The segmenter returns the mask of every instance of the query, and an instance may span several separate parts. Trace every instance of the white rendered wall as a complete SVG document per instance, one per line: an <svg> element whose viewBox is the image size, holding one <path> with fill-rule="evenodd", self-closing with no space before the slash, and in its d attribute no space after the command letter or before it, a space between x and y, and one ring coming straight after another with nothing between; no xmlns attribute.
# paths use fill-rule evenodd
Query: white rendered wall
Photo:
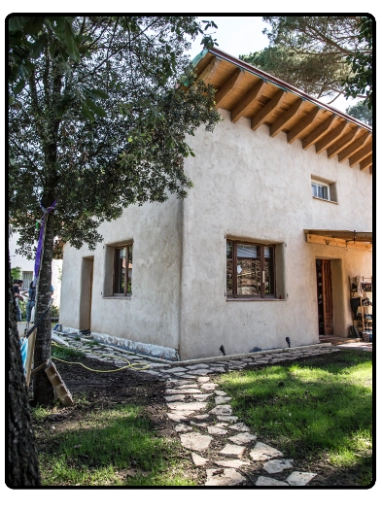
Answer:
<svg viewBox="0 0 382 510"><path fill-rule="evenodd" d="M219 347L223 344L227 355L248 352L254 347L265 348L286 348L285 337L289 336L294 347L318 342L318 331L315 258L334 258L333 292L335 304L334 328L337 335L347 336L351 320L347 277L358 274L371 277L371 253L305 243L304 229L328 229L372 231L371 185L373 180L368 173L328 158L325 153L317 155L314 146L304 152L300 140L288 145L285 133L271 139L268 127L262 126L255 132L250 129L250 120L242 119L235 125L230 122L228 113L220 111L225 120L219 123L212 134L201 130L190 141L197 158L187 159L186 172L195 185L184 202L183 227L183 253L181 299L181 359L188 359L220 355ZM226 299L226 236L234 236L240 239L284 243L285 293L281 300L267 301L238 301ZM337 182L338 205L313 199L311 195L311 174Z"/></svg>
<svg viewBox="0 0 382 510"><path fill-rule="evenodd" d="M102 225L99 230L104 237L104 242L97 245L96 250L92 253L85 245L80 251L66 245L64 249L63 279L60 321L64 327L80 328L80 305L82 257L94 257L92 297L91 330L95 333L103 333L124 339L178 349L179 337L179 304L181 245L181 203L172 196L166 203L146 203L142 207L134 206L127 208L119 219ZM132 297L105 297L103 293L106 274L105 259L106 245L133 240Z"/></svg>

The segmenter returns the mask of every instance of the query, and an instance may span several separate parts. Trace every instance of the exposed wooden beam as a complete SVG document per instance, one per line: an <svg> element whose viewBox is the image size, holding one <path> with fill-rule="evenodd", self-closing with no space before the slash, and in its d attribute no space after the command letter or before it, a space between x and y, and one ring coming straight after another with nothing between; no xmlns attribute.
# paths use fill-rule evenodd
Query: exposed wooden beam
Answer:
<svg viewBox="0 0 382 510"><path fill-rule="evenodd" d="M266 85L266 83L262 80L260 80L247 94L231 112L231 121L235 123L244 115L246 109L260 96Z"/></svg>
<svg viewBox="0 0 382 510"><path fill-rule="evenodd" d="M279 117L270 127L270 136L274 138L293 117L301 108L304 103L303 99L299 98L292 106L292 107Z"/></svg>
<svg viewBox="0 0 382 510"><path fill-rule="evenodd" d="M348 145L350 144L356 135L359 131L360 128L356 127L353 129L348 133L342 137L334 144L330 146L327 150L327 155L329 159L336 155L337 154Z"/></svg>
<svg viewBox="0 0 382 510"><path fill-rule="evenodd" d="M312 146L313 144L321 138L330 127L334 121L336 116L332 115L328 118L308 135L302 140L302 146L305 150Z"/></svg>
<svg viewBox="0 0 382 510"><path fill-rule="evenodd" d="M349 163L351 167L352 167L371 154L372 154L372 144L370 143L352 155L349 159Z"/></svg>
<svg viewBox="0 0 382 510"><path fill-rule="evenodd" d="M216 108L220 108L219 107L221 103L228 93L234 91L242 80L245 75L244 69L239 68L233 75L232 77L225 82L215 95Z"/></svg>
<svg viewBox="0 0 382 510"><path fill-rule="evenodd" d="M273 98L251 119L251 129L256 130L261 124L265 122L266 118L276 109L286 94L286 92L280 89Z"/></svg>
<svg viewBox="0 0 382 510"><path fill-rule="evenodd" d="M348 123L349 122L345 121L337 126L336 128L331 131L318 141L316 145L316 153L319 154L324 151L327 147L333 143L340 137Z"/></svg>
<svg viewBox="0 0 382 510"><path fill-rule="evenodd" d="M341 248L347 248L356 249L364 251L372 251L372 245L370 244L360 242L348 241L342 239L310 234L306 234L306 242L310 243L336 247Z"/></svg>
<svg viewBox="0 0 382 510"><path fill-rule="evenodd" d="M291 143L297 139L314 120L318 115L320 111L320 108L316 107L314 110L307 115L295 126L289 131L287 136L288 142L289 143Z"/></svg>
<svg viewBox="0 0 382 510"><path fill-rule="evenodd" d="M216 72L222 61L222 59L217 57L214 57L213 59L206 67L201 73L198 77L198 79L207 83L210 79L211 80Z"/></svg>
<svg viewBox="0 0 382 510"><path fill-rule="evenodd" d="M373 172L373 168L372 164L369 168L369 173L372 174Z"/></svg>
<svg viewBox="0 0 382 510"><path fill-rule="evenodd" d="M338 154L338 161L341 162L353 155L359 148L361 148L370 136L370 132L366 132L357 139Z"/></svg>
<svg viewBox="0 0 382 510"><path fill-rule="evenodd" d="M369 156L362 160L359 165L360 166L360 170L364 170L366 168L370 167L372 163L372 155L369 155Z"/></svg>

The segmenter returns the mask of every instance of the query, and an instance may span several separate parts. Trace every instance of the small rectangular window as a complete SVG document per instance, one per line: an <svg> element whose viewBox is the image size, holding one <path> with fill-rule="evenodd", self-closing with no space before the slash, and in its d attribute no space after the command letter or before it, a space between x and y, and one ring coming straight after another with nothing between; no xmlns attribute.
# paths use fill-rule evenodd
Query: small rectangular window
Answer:
<svg viewBox="0 0 382 510"><path fill-rule="evenodd" d="M328 200L330 200L330 190L329 185L321 183L314 182L313 181L311 185L312 187L312 196L323 199Z"/></svg>

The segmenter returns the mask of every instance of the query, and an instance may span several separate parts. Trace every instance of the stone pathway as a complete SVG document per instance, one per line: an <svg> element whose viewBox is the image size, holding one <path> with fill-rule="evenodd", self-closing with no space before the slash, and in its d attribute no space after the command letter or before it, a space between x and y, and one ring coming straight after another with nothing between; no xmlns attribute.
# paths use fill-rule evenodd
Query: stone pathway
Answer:
<svg viewBox="0 0 382 510"><path fill-rule="evenodd" d="M243 357L220 357L210 362L165 362L149 359L93 342L71 338L53 333L53 339L83 350L88 355L114 362L118 366L141 364L147 367L147 372L166 380L165 402L168 409L167 416L171 421L182 445L190 453L190 457L196 467L205 469L205 486L306 486L317 474L300 471L292 459L284 458L283 453L267 444L257 440L256 431L251 430L234 415L230 402L231 398L214 383L210 377L216 374L274 363L284 360L298 359L340 350L329 344L321 344L308 347L271 351L264 351L248 354Z"/></svg>

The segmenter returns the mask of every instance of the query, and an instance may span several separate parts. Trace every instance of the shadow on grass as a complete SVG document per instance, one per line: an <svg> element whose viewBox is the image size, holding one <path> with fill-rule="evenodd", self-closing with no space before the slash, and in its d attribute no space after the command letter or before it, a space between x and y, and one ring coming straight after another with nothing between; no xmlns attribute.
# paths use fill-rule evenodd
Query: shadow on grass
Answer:
<svg viewBox="0 0 382 510"><path fill-rule="evenodd" d="M76 425L68 423L65 429L58 433L50 435L50 441L45 441L40 448L40 460L44 486L63 485L115 485L148 486L190 484L176 473L178 463L174 446L171 441L153 436L151 424L134 406L118 406L112 411L102 411L85 416L83 421Z"/></svg>

